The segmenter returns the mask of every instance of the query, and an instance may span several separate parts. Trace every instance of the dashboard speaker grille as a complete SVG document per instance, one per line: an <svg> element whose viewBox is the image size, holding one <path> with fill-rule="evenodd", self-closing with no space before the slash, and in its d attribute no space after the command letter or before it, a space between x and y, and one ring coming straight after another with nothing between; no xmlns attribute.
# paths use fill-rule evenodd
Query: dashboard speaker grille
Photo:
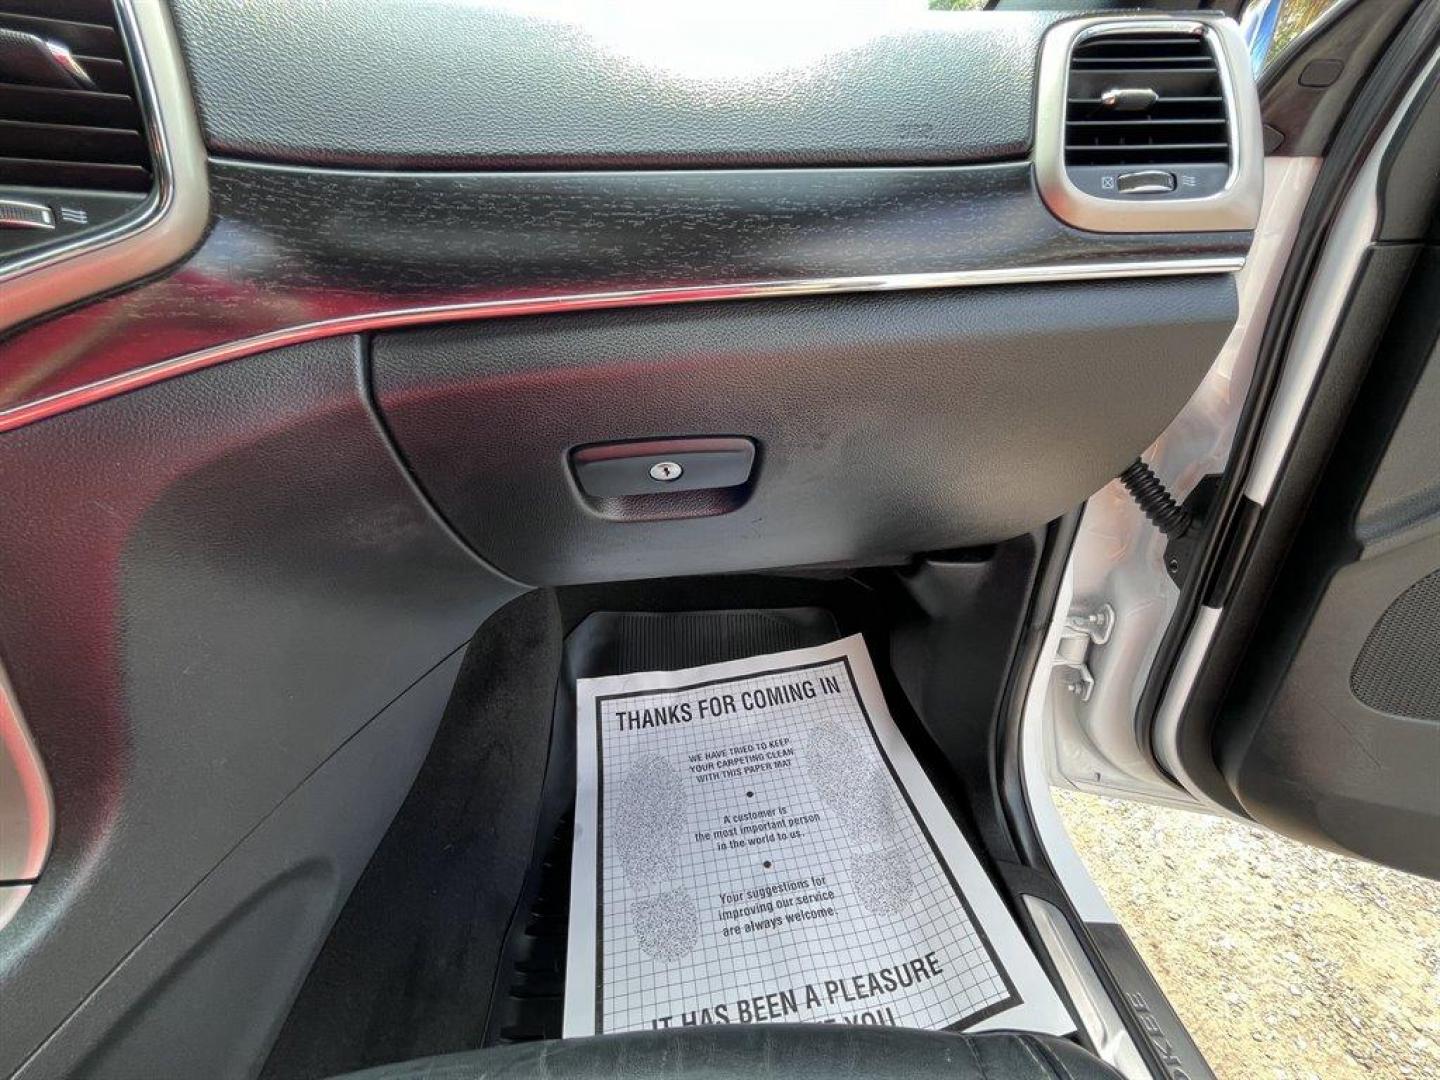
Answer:
<svg viewBox="0 0 1440 1080"><path fill-rule="evenodd" d="M129 58L112 0L0 0L0 184L110 191L145 192L153 186L152 164Z"/></svg>
<svg viewBox="0 0 1440 1080"><path fill-rule="evenodd" d="M1211 43L1203 33L1122 31L1099 34L1079 41L1071 52L1066 106L1065 159L1067 165L1120 166L1226 164L1230 161L1228 122L1218 62Z"/></svg>
<svg viewBox="0 0 1440 1080"><path fill-rule="evenodd" d="M1370 631L1351 672L1351 690L1362 703L1384 713L1440 722L1440 624L1440 569L1414 583L1387 608Z"/></svg>

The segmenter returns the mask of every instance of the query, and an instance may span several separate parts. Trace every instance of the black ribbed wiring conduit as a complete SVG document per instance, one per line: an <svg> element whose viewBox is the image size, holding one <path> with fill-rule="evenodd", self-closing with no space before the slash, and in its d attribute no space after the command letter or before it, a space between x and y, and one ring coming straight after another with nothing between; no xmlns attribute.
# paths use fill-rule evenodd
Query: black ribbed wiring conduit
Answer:
<svg viewBox="0 0 1440 1080"><path fill-rule="evenodd" d="M1156 475L1142 460L1137 459L1120 474L1119 479L1148 519L1164 534L1171 537L1183 535L1191 525L1191 515L1176 502Z"/></svg>

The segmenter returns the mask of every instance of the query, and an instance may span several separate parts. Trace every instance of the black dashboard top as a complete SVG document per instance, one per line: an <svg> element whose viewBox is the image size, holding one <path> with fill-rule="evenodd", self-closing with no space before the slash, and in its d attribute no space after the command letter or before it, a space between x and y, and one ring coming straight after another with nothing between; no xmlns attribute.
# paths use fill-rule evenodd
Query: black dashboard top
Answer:
<svg viewBox="0 0 1440 1080"><path fill-rule="evenodd" d="M209 148L222 155L293 163L402 168L599 168L960 163L1022 157L1031 144L1034 64L1040 39L1057 14L975 12L861 13L807 9L737 20L723 11L669 12L663 21L627 6L566 16L444 0L380 4L359 0L297 5L290 0L174 0L174 10Z"/></svg>

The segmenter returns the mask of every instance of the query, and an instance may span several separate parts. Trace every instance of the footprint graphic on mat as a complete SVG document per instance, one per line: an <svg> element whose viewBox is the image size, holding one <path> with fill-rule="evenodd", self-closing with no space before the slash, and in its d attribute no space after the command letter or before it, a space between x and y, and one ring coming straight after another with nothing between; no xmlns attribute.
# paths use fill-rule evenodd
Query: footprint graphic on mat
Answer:
<svg viewBox="0 0 1440 1080"><path fill-rule="evenodd" d="M635 761L620 783L618 812L615 818L616 844L627 883L637 895L629 910L639 947L650 957L673 961L690 953L698 937L698 908L684 886L673 882L678 875L679 850L685 839L687 812L686 779L666 757L652 754Z"/></svg>
<svg viewBox="0 0 1440 1080"><path fill-rule="evenodd" d="M698 931L698 910L684 887L636 899L631 908L633 927L640 947L648 955L654 958L673 961L688 955L694 947Z"/></svg>
<svg viewBox="0 0 1440 1080"><path fill-rule="evenodd" d="M898 843L889 846L855 852L850 859L850 869L852 882L864 906L874 914L896 915L907 907L915 891L914 870L912 861L906 849Z"/></svg>
<svg viewBox="0 0 1440 1080"><path fill-rule="evenodd" d="M829 810L838 817L853 845L849 857L850 878L863 905L873 914L892 915L906 909L916 890L913 861L902 840L895 813L891 784L882 764L874 763L857 778L855 764L866 759L862 748L853 735L834 722L823 721L813 725L804 750L804 766L808 776Z"/></svg>

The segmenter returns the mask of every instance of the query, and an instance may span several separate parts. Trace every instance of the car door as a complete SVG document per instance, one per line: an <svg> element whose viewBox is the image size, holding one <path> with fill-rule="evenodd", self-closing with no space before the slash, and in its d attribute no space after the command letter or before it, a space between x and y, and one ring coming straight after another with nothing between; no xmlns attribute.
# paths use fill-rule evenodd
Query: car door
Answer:
<svg viewBox="0 0 1440 1080"><path fill-rule="evenodd" d="M1430 14L1423 9L1354 6L1333 11L1261 79L1262 106L1280 152L1271 156L1266 225L1284 256L1251 258L1240 291L1250 304L1221 361L1176 423L1145 456L1176 486L1173 497L1156 475L1116 485L1090 502L1072 565L1074 589L1061 657L1086 659L1091 693L1062 703L1049 720L1053 770L1078 787L1234 815L1297 839L1432 877L1440 874L1435 837L1440 818L1440 735L1435 708L1435 485L1440 465L1432 422L1435 342L1431 154L1435 84ZM1318 72L1338 70L1340 54L1361 34L1385 41L1350 96L1350 116L1320 139L1302 132L1316 158L1286 157L1285 102ZM1102 613L1107 639L1099 644L1090 620ZM1074 683L1073 664L1058 669Z"/></svg>

